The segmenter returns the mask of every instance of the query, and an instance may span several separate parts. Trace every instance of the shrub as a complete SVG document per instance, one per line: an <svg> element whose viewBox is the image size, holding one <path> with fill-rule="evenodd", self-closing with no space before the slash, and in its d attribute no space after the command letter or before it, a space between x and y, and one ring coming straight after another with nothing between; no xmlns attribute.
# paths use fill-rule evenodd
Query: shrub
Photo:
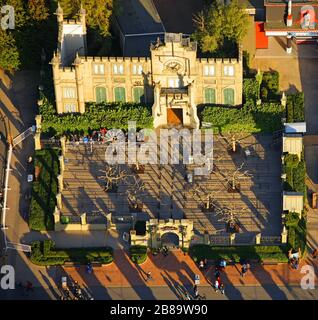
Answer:
<svg viewBox="0 0 318 320"><path fill-rule="evenodd" d="M31 248L31 254L30 259L34 264L39 265L62 265L66 262L71 262L85 264L89 262L97 262L107 264L113 261L113 252L112 248L108 247L98 248L73 248L61 250L59 249L55 249L55 243L51 240L46 240L42 242L38 241L33 242Z"/></svg>
<svg viewBox="0 0 318 320"><path fill-rule="evenodd" d="M299 218L299 214L295 212L290 212L286 215L285 222L286 227L296 227L298 224L300 219Z"/></svg>
<svg viewBox="0 0 318 320"><path fill-rule="evenodd" d="M146 246L134 245L136 246L131 246L129 250L131 259L134 263L140 264L146 261L148 256L147 255L147 248Z"/></svg>
<svg viewBox="0 0 318 320"><path fill-rule="evenodd" d="M303 92L298 92L300 93L291 94L287 96L286 110L286 114L287 122L291 123L296 122L300 122L304 121L305 117L304 110L304 96Z"/></svg>
<svg viewBox="0 0 318 320"><path fill-rule="evenodd" d="M268 97L268 91L266 87L262 87L261 92L261 99L267 101Z"/></svg>
<svg viewBox="0 0 318 320"><path fill-rule="evenodd" d="M243 259L263 261L266 260L270 260L280 262L288 262L287 251L287 246L263 246L259 245L251 246L232 246L226 247L206 245L194 245L190 247L189 252L194 261L199 261L205 258L213 260L218 260L222 258L226 260L230 260L236 263L240 262Z"/></svg>
<svg viewBox="0 0 318 320"><path fill-rule="evenodd" d="M290 249L297 250L300 248L303 255L306 251L306 246L307 240L306 242L307 228L307 223L305 217L302 217L302 219L298 219L298 223L295 225L289 227L288 230L288 244Z"/></svg>
<svg viewBox="0 0 318 320"><path fill-rule="evenodd" d="M243 79L243 92L244 100L247 101L252 100L254 103L259 97L259 85L256 79L254 78Z"/></svg>
<svg viewBox="0 0 318 320"><path fill-rule="evenodd" d="M61 136L59 135L78 133L87 135L94 130L98 130L102 127L109 128L114 128L126 130L128 127L128 121L136 121L137 128L152 128L153 122L151 107L134 103L86 103L86 112L82 114L76 113L69 113L60 115L56 113L54 106L43 96L43 103L40 109L40 113L42 116L42 131L51 135Z"/></svg>
<svg viewBox="0 0 318 320"><path fill-rule="evenodd" d="M199 116L203 122L212 122L215 132L248 132L252 133L263 132L273 132L282 128L281 118L283 114L282 106L278 103L263 103L258 107L253 101L249 100L244 105L242 108L238 108L230 107L230 108L218 106L206 106L199 110Z"/></svg>
<svg viewBox="0 0 318 320"><path fill-rule="evenodd" d="M266 71L268 72L264 72L263 75L261 86L261 93L264 87L267 91L268 92L267 96L269 100L273 100L277 101L278 97L279 89L279 73L276 71Z"/></svg>
<svg viewBox="0 0 318 320"><path fill-rule="evenodd" d="M29 226L31 230L41 231L44 230L54 230L54 224L53 215L56 203L56 195L58 191L58 184L57 179L59 168L58 155L60 150L56 149L46 149L42 150L36 151L34 156L35 166L41 168L39 176L37 180L32 183L32 196L30 206Z"/></svg>

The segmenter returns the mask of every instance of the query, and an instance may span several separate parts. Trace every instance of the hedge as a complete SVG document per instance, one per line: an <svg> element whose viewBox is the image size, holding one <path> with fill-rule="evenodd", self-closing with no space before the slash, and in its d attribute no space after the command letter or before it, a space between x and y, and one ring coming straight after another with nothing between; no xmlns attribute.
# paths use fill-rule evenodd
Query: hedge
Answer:
<svg viewBox="0 0 318 320"><path fill-rule="evenodd" d="M57 249L55 247L54 241L50 240L46 240L42 242L38 241L33 241L31 248L31 254L30 258L31 262L37 265L41 265L45 266L52 265L62 265L67 262L71 262L81 264L86 264L90 262L96 262L104 264L110 264L113 260L113 250L111 247L93 248L83 248Z"/></svg>
<svg viewBox="0 0 318 320"><path fill-rule="evenodd" d="M238 264L242 259L262 261L288 262L287 250L287 246L264 246L260 245L250 246L233 246L223 247L207 245L194 245L189 248L189 253L195 262L197 262L203 259L217 260L221 259L230 260Z"/></svg>
<svg viewBox="0 0 318 320"><path fill-rule="evenodd" d="M254 78L245 78L247 79L243 79L243 96L245 101L250 101L251 99L254 103L258 98L259 100L259 91L260 89L258 81Z"/></svg>
<svg viewBox="0 0 318 320"><path fill-rule="evenodd" d="M283 115L283 110L280 103L263 103L258 106L250 98L241 108L214 106L206 106L200 110L199 114L201 121L212 123L215 131L224 133L229 132L247 132L251 133L266 132L272 132L282 128L282 124L281 119Z"/></svg>
<svg viewBox="0 0 318 320"><path fill-rule="evenodd" d="M301 160L299 160L297 155L286 154L284 158L284 171L286 174L286 180L284 186L284 190L286 191L290 191L299 192L303 193L306 199L306 195L307 191L305 181L306 173L306 169L305 162L303 158L303 154L302 153Z"/></svg>
<svg viewBox="0 0 318 320"><path fill-rule="evenodd" d="M302 219L298 220L298 222L296 226L290 226L288 229L288 242L289 248L294 249L292 250L296 251L300 248L303 255L306 251L307 241L306 242L307 230L307 225L306 218L302 216Z"/></svg>
<svg viewBox="0 0 318 320"><path fill-rule="evenodd" d="M129 250L131 259L134 263L140 264L146 261L148 256L147 253L147 248L146 246L134 245L136 246L131 246Z"/></svg>
<svg viewBox="0 0 318 320"><path fill-rule="evenodd" d="M53 215L56 204L56 197L58 190L58 185L57 178L59 170L59 164L58 159L59 149L45 149L35 151L34 158L34 166L40 170L39 178L33 180L32 189L32 196L30 205L29 226L31 230L41 231L44 230L54 230L54 222Z"/></svg>
<svg viewBox="0 0 318 320"><path fill-rule="evenodd" d="M87 103L85 114L75 113L57 114L54 106L42 95L42 104L40 107L40 113L42 116L42 132L51 135L58 136L76 133L86 135L90 133L90 131L97 130L103 127L110 128L122 129L126 130L128 126L128 121L136 121L137 128L152 128L153 122L151 107L139 104L133 103Z"/></svg>
<svg viewBox="0 0 318 320"><path fill-rule="evenodd" d="M261 96L262 100L267 101L277 101L279 97L279 73L276 71L265 71L267 72L263 72L261 86L260 91L261 89Z"/></svg>
<svg viewBox="0 0 318 320"><path fill-rule="evenodd" d="M287 96L286 110L286 114L287 122L289 123L298 122L302 122L305 120L304 103L304 96L303 92L299 92L299 93L292 94Z"/></svg>

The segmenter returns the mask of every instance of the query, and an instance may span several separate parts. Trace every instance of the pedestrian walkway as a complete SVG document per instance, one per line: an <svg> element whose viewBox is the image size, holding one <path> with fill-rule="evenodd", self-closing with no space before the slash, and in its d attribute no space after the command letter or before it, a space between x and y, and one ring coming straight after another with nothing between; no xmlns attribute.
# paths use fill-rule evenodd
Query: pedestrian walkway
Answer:
<svg viewBox="0 0 318 320"><path fill-rule="evenodd" d="M213 279L213 266L208 267L202 273L189 255L185 255L180 251L172 251L166 258L161 254L154 256L150 254L146 262L139 266L134 265L130 260L128 254L122 250L115 250L115 260L111 265L103 267L95 267L93 274L87 274L84 266L78 267L64 267L64 271L68 273L72 278L88 286L121 287L126 287L147 286L151 287L160 286L172 286L181 285L186 287L194 285L194 279L196 274L200 275L200 286L210 286ZM244 277L240 276L241 265L233 265L227 266L225 272L221 272L221 278L226 287L227 285L236 286L259 286L274 285L278 286L295 285L300 285L301 278L305 275L301 273L301 267L308 261L302 261L298 270L293 270L287 264L267 265L253 264ZM151 272L152 278L153 279L146 281L146 272ZM318 275L318 263L313 261L316 272ZM318 278L315 283L318 284Z"/></svg>

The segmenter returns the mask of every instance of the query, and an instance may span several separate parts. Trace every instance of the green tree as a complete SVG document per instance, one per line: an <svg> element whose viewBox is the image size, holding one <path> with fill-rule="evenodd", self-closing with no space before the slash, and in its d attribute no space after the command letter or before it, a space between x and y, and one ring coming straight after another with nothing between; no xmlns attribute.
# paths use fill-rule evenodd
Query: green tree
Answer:
<svg viewBox="0 0 318 320"><path fill-rule="evenodd" d="M246 34L248 29L248 15L238 3L237 0L233 0L227 5L221 4L215 1L203 11L202 11L196 15L193 20L196 30L193 36L199 43L202 52L214 52L228 42L232 42L237 43L241 42L243 38Z"/></svg>
<svg viewBox="0 0 318 320"><path fill-rule="evenodd" d="M49 11L45 0L29 0L28 3L28 11L31 19L35 21L42 21L47 19L49 15Z"/></svg>
<svg viewBox="0 0 318 320"><path fill-rule="evenodd" d="M4 31L5 30L0 29L0 67L5 70L11 72L12 72L19 69L20 65L19 53L16 45L14 37L13 38L12 33Z"/></svg>
<svg viewBox="0 0 318 320"><path fill-rule="evenodd" d="M113 10L114 0L61 0L60 4L63 9L65 16L71 17L73 18L77 16L82 2L83 7L86 11L87 15L87 25L94 29L98 29L101 35L105 36L109 35L110 18Z"/></svg>

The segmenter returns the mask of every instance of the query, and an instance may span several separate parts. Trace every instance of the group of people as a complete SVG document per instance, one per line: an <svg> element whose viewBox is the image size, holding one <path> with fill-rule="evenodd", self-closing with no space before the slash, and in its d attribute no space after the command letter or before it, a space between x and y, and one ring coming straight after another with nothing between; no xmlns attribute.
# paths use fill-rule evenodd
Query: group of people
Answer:
<svg viewBox="0 0 318 320"><path fill-rule="evenodd" d="M225 270L226 266L226 261L223 259L221 259L218 264L215 268L214 275L214 285L215 292L216 292L220 291L222 295L223 293L224 295L225 291L224 285L221 279L221 272Z"/></svg>
<svg viewBox="0 0 318 320"><path fill-rule="evenodd" d="M107 142L106 136L107 130L106 128L102 128L98 131L93 131L91 134L83 136L78 134L71 135L70 137L70 141L74 143L78 143L79 144L81 142L87 143L88 142L98 142L102 143Z"/></svg>
<svg viewBox="0 0 318 320"><path fill-rule="evenodd" d="M301 254L301 249L299 248L297 252L293 253L292 254L292 250L291 248L288 252L288 256L289 262L292 268L296 270L298 270L299 265L299 261Z"/></svg>

